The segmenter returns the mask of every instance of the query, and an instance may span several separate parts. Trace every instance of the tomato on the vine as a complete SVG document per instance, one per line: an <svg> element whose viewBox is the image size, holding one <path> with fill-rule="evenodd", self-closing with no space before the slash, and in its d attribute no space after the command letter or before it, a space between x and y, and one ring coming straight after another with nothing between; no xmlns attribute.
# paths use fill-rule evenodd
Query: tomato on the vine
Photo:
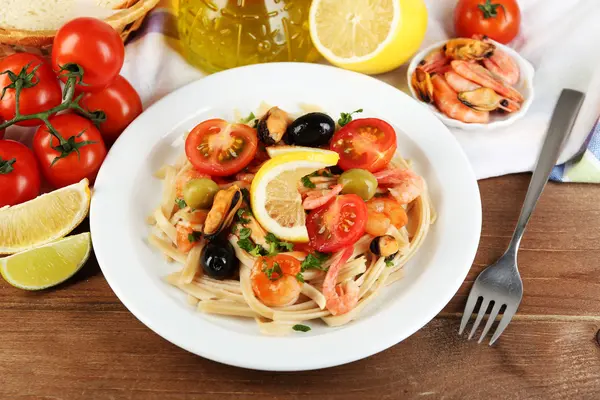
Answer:
<svg viewBox="0 0 600 400"><path fill-rule="evenodd" d="M110 83L107 87L97 92L86 92L80 102L80 104L83 108L91 112L102 110L106 116L106 120L99 125L99 129L106 142L114 142L122 132L142 111L142 102L137 92L124 77L118 75L114 81Z"/></svg>
<svg viewBox="0 0 600 400"><path fill-rule="evenodd" d="M330 149L338 153L340 157L337 165L344 170L355 169L355 168L367 170L371 172L376 172L384 168L389 162L393 156L396 150L396 133L392 126L383 120L376 118L364 118L360 119L356 119L347 124L335 133L330 143Z"/></svg>
<svg viewBox="0 0 600 400"><path fill-rule="evenodd" d="M52 51L52 64L55 71L59 73L61 67L70 64L78 64L84 71L83 81L85 85L78 84L77 89L81 91L94 91L102 89L112 82L118 75L124 60L124 44L118 33L107 23L99 19L88 17L81 17L69 21L58 30L54 39ZM62 74L60 79L64 82L67 78Z"/></svg>
<svg viewBox="0 0 600 400"><path fill-rule="evenodd" d="M470 38L474 35L485 35L498 42L506 44L513 40L518 35L521 19L520 10L516 0L459 0L454 10L454 25L457 36Z"/></svg>
<svg viewBox="0 0 600 400"><path fill-rule="evenodd" d="M321 207L312 211L307 217L306 222L306 226L308 233L310 246L315 249L322 252L333 252L356 242L364 233L367 220L367 207L363 199L354 194L336 196L332 201Z"/></svg>
<svg viewBox="0 0 600 400"><path fill-rule="evenodd" d="M45 125L40 126L35 133L33 140L33 149L40 163L42 173L45 177L54 187L59 188L78 182L86 177L92 184L107 153L105 145L100 133L90 120L74 114L61 114L49 118L50 123L65 141L62 145L57 137L53 136Z"/></svg>
<svg viewBox="0 0 600 400"><path fill-rule="evenodd" d="M185 145L185 151L188 159L197 170L212 176L227 176L238 172L248 165L256 155L258 142L256 130L244 124L233 124L221 119L211 119L198 124L188 135Z"/></svg>
<svg viewBox="0 0 600 400"><path fill-rule="evenodd" d="M4 206L12 206L32 199L38 196L40 192L41 179L37 162L33 152L23 144L12 140L0 140L0 208Z"/></svg>
<svg viewBox="0 0 600 400"><path fill-rule="evenodd" d="M0 60L0 72L10 71L19 77L21 71L27 66L26 72L23 75L31 74L34 69L37 68L31 77L24 78L26 79L25 87L20 91L19 102L19 110L21 114L33 114L46 111L60 104L62 100L62 92L59 82L50 65L40 57L36 55L28 53L15 53ZM14 118L16 106L15 99L15 88L10 88L5 91L4 95L0 101L0 115L5 121ZM8 73L0 75L0 89L7 87L13 83ZM26 126L36 126L41 124L41 120L36 119L18 122L17 125Z"/></svg>

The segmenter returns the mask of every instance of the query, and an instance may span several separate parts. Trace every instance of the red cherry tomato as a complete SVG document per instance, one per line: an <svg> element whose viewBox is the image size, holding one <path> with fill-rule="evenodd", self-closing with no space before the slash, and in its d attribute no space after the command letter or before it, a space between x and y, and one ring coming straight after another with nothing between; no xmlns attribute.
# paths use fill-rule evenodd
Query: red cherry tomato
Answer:
<svg viewBox="0 0 600 400"><path fill-rule="evenodd" d="M10 206L22 203L32 199L39 195L41 182L38 164L32 151L23 144L10 140L0 140L0 208L4 206Z"/></svg>
<svg viewBox="0 0 600 400"><path fill-rule="evenodd" d="M364 233L367 220L367 208L364 201L358 196L354 194L340 195L324 206L314 210L308 215L306 225L309 237L309 243L312 248L322 252L333 252L347 246L355 243Z"/></svg>
<svg viewBox="0 0 600 400"><path fill-rule="evenodd" d="M63 148L64 157L57 159L61 155L61 151L54 149L60 145L59 140L50 134L45 125L40 126L35 133L33 141L33 148L41 166L42 173L45 177L54 187L58 188L76 183L85 178L92 184L106 155L106 148L100 133L96 127L88 120L75 114L61 114L50 118L49 121L65 140L69 141L68 147L78 147L79 152ZM94 142L87 144L82 144L86 141Z"/></svg>
<svg viewBox="0 0 600 400"><path fill-rule="evenodd" d="M212 176L227 176L238 172L248 165L256 154L258 141L256 131L245 124L233 124L221 119L211 119L198 124L190 133L186 139L185 150L188 159L197 170Z"/></svg>
<svg viewBox="0 0 600 400"><path fill-rule="evenodd" d="M366 118L353 120L335 133L330 143L330 148L339 154L340 158L337 165L344 170L356 168L365 169L371 172L376 172L384 168L389 162L393 156L396 150L396 133L392 126L383 120L376 118Z"/></svg>
<svg viewBox="0 0 600 400"><path fill-rule="evenodd" d="M58 80L49 64L40 57L33 54L25 53L17 53L6 57L0 61L0 72L10 71L18 75L23 68L28 65L27 72L29 73L36 67L38 67L32 79L32 83L36 83L34 86L21 89L19 100L19 110L21 114L32 114L45 111L60 104L62 100L62 91ZM16 105L15 102L15 89L7 89L0 103L0 115L5 121L14 118ZM0 88L4 88L12 83L7 73L0 75ZM17 125L26 126L36 126L42 123L40 119L18 122Z"/></svg>
<svg viewBox="0 0 600 400"><path fill-rule="evenodd" d="M486 35L492 39L504 44L506 44L513 40L518 34L521 20L520 10L516 0L460 0L456 6L454 12L454 25L457 36L469 38L476 34Z"/></svg>
<svg viewBox="0 0 600 400"><path fill-rule="evenodd" d="M102 89L112 82L118 75L124 60L124 45L118 33L107 23L99 19L87 17L82 17L71 20L61 27L55 35L52 51L52 63L54 70L58 72L61 66L68 64L78 64L84 70L83 82L87 85L77 85L77 89L81 91L94 91ZM66 81L66 77L61 77L62 82Z"/></svg>
<svg viewBox="0 0 600 400"><path fill-rule="evenodd" d="M142 102L137 92L126 79L119 75L118 77L105 88L97 92L86 92L80 102L81 106L91 112L101 110L105 113L106 117L105 121L99 125L99 129L105 141L110 143L114 142L123 131L142 111Z"/></svg>

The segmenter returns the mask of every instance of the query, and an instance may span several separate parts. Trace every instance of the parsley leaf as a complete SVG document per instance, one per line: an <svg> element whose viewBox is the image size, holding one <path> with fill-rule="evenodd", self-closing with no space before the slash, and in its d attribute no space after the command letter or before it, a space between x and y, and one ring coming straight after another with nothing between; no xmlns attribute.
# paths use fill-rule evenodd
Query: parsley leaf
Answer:
<svg viewBox="0 0 600 400"><path fill-rule="evenodd" d="M270 232L265 235L265 238L268 243L278 243L279 239L272 233Z"/></svg>
<svg viewBox="0 0 600 400"><path fill-rule="evenodd" d="M385 261L386 267L392 267L394 264L392 260L387 260Z"/></svg>
<svg viewBox="0 0 600 400"><path fill-rule="evenodd" d="M195 231L190 234L188 234L188 241L191 243L193 243L197 241L201 238L201 232L200 232Z"/></svg>
<svg viewBox="0 0 600 400"><path fill-rule="evenodd" d="M246 124L255 119L256 119L256 117L252 111L247 117L242 119L241 122Z"/></svg>
<svg viewBox="0 0 600 400"><path fill-rule="evenodd" d="M326 177L332 177L333 175L329 170L325 169L321 170L321 176Z"/></svg>
<svg viewBox="0 0 600 400"><path fill-rule="evenodd" d="M242 249L248 252L251 252L255 247L254 243L248 238L244 238L246 239L241 239L237 241L238 246Z"/></svg>
<svg viewBox="0 0 600 400"><path fill-rule="evenodd" d="M266 234L265 238L267 242L270 246L269 255L274 255L281 251L292 251L294 246L293 243L280 241L275 235L270 232Z"/></svg>
<svg viewBox="0 0 600 400"><path fill-rule="evenodd" d="M293 251L294 247L294 244L290 242L279 242L279 246L283 248L287 251Z"/></svg>
<svg viewBox="0 0 600 400"><path fill-rule="evenodd" d="M321 270L326 272L327 268L322 267L322 263L329 258L329 254L321 253L316 251L313 253L308 254L306 258L302 261L301 266L301 271L303 272L308 269L316 269Z"/></svg>
<svg viewBox="0 0 600 400"><path fill-rule="evenodd" d="M297 324L292 327L292 329L295 331L303 332L307 332L311 330L312 329L308 326L300 324Z"/></svg>
<svg viewBox="0 0 600 400"><path fill-rule="evenodd" d="M276 262L274 262L272 267L270 268L263 267L263 272L265 273L269 280L274 281L278 279L279 279L279 277L283 275L280 265ZM278 274L274 277L273 274Z"/></svg>
<svg viewBox="0 0 600 400"><path fill-rule="evenodd" d="M262 255L262 250L263 250L262 246L258 245L256 245L250 252L249 250L249 254L255 257L258 257Z"/></svg>
<svg viewBox="0 0 600 400"><path fill-rule="evenodd" d="M243 216L246 214L247 215L251 215L247 209L240 208L237 212L237 215L239 219L239 222L243 224L246 224L250 222L251 221Z"/></svg>
<svg viewBox="0 0 600 400"><path fill-rule="evenodd" d="M316 188L316 185L312 182L311 181L309 176L305 176L301 178L301 181L304 187L309 188Z"/></svg>
<svg viewBox="0 0 600 400"><path fill-rule="evenodd" d="M251 234L251 230L248 228L241 228L239 232L239 238L243 240L249 238Z"/></svg>
<svg viewBox="0 0 600 400"><path fill-rule="evenodd" d="M353 120L352 115L356 113L362 113L363 109L361 108L349 113L344 113L342 112L339 119L338 118L338 123L340 126L344 126Z"/></svg>
<svg viewBox="0 0 600 400"><path fill-rule="evenodd" d="M184 208L188 205L187 204L184 199L178 198L177 199L176 197L175 202L180 209Z"/></svg>
<svg viewBox="0 0 600 400"><path fill-rule="evenodd" d="M303 276L301 272L298 272L296 275L297 282L298 281L302 283L306 282L305 281Z"/></svg>

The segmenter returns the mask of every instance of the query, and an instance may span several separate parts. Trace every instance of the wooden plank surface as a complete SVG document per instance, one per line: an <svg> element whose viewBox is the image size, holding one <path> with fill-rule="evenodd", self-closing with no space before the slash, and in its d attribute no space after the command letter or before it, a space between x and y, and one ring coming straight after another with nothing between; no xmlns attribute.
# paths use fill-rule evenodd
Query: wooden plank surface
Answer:
<svg viewBox="0 0 600 400"><path fill-rule="evenodd" d="M269 373L239 369L212 362L183 351L153 333L128 312L110 290L95 261L91 260L73 279L53 290L37 293L23 292L0 281L0 399L234 399L394 399L399 398L430 399L600 399L600 348L596 336L600 328L600 186L549 184L526 233L518 259L526 291L519 312L493 349L457 336L459 319L468 291L479 271L501 254L510 238L529 179L527 174L480 181L484 214L481 244L472 270L456 296L436 319L407 340L373 357L337 368L297 373Z"/></svg>

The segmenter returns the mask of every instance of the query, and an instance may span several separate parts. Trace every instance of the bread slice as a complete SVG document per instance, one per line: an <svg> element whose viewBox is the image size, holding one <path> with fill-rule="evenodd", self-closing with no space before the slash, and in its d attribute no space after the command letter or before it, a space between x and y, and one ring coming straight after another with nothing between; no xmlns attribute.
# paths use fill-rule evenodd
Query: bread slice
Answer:
<svg viewBox="0 0 600 400"><path fill-rule="evenodd" d="M6 29L13 29L33 31L44 30L53 30L57 29L69 20L77 17L84 16L96 17L103 19L108 17L113 14L115 9L126 8L136 1L134 0L0 0L0 27Z"/></svg>

